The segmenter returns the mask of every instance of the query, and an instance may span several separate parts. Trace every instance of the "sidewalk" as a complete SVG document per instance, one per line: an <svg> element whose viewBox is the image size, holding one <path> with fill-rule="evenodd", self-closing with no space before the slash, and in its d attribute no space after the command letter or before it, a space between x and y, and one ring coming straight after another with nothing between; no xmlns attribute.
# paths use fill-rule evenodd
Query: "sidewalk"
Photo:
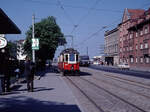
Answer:
<svg viewBox="0 0 150 112"><path fill-rule="evenodd" d="M35 79L34 82L34 92L27 92L27 90L26 83L20 83L14 86L14 87L13 91L6 95L4 95L0 96L0 112L81 112L77 104L76 100L71 91L63 80L59 73L54 73L51 71L46 71L42 73L42 76L39 81L38 79L40 78Z"/></svg>

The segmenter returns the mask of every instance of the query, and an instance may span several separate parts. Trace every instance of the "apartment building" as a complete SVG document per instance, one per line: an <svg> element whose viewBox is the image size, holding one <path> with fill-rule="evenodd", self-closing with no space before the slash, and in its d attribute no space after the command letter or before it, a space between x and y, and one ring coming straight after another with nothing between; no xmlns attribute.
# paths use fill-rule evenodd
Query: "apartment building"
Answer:
<svg viewBox="0 0 150 112"><path fill-rule="evenodd" d="M17 42L17 58L19 61L24 60L25 60L26 54L25 56L23 47L25 40L20 40L18 41Z"/></svg>
<svg viewBox="0 0 150 112"><path fill-rule="evenodd" d="M150 9L146 11L140 16L136 19L134 20L134 24L131 25L128 30L129 33L129 37L133 40L132 46L129 47L133 47L132 48L131 52L128 53L130 61L129 62L131 67L136 68L134 69L149 70L150 68ZM130 42L132 40L129 40L129 44Z"/></svg>
<svg viewBox="0 0 150 112"><path fill-rule="evenodd" d="M120 63L124 62L127 63L131 66L131 68L140 70L149 70L150 64L150 58L149 60L150 52L149 48L150 46L150 10L144 11L146 10L138 9L125 9L121 24L119 24L119 34L120 32L119 41L119 61Z"/></svg>
<svg viewBox="0 0 150 112"><path fill-rule="evenodd" d="M117 65L119 63L118 48L119 33L119 32L118 28L116 28L110 31L106 31L104 37L105 35L105 48L104 52L106 56L105 57L105 62L107 62L107 64Z"/></svg>

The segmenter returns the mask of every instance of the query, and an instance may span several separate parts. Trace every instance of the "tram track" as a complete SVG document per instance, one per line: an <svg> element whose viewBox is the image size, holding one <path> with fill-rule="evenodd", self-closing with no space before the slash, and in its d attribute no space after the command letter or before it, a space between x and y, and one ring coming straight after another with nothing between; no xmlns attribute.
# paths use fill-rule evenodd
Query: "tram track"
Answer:
<svg viewBox="0 0 150 112"><path fill-rule="evenodd" d="M132 80L120 77L112 75L109 75L105 73L106 74L100 74L106 77L108 77L113 79L124 83L128 83L132 85L141 87L146 89L150 89L150 85L137 81ZM98 71L100 71L99 69ZM98 73L98 72L97 71L97 73Z"/></svg>
<svg viewBox="0 0 150 112"><path fill-rule="evenodd" d="M92 97L91 99L79 86L76 86L78 85L74 83L72 79L67 76L66 75L66 79L70 81L69 82L77 88L89 101L101 112L107 112L105 111L93 100L92 101Z"/></svg>
<svg viewBox="0 0 150 112"><path fill-rule="evenodd" d="M140 82L127 79L115 76L113 76L106 74L102 74L105 76L113 79L121 82L127 83L132 85L141 87L146 89L150 89L150 86L146 84Z"/></svg>
<svg viewBox="0 0 150 112"><path fill-rule="evenodd" d="M120 100L126 103L127 104L128 104L142 112L148 112L144 110L145 109L140 108L137 106L122 98L117 95L102 87L84 78L81 77L79 78L91 84L104 91L115 97Z"/></svg>
<svg viewBox="0 0 150 112"><path fill-rule="evenodd" d="M139 87L150 90L150 86L146 84L141 82L128 79L116 76L112 75L109 75L105 73L104 74L100 73L100 71L93 73L95 74L99 74L99 72L101 76L102 75L105 77L110 78L123 83L128 84ZM86 68L86 70L87 70L87 69ZM88 72L89 72L89 71L88 70ZM91 72L91 71L90 70L90 72Z"/></svg>
<svg viewBox="0 0 150 112"><path fill-rule="evenodd" d="M138 107L137 105L133 104L126 100L113 93L106 89L88 80L82 77L78 77L79 79L77 80L82 80L86 82L91 85L92 85L101 90L102 90L112 96L127 104L128 105L129 105L134 108L140 112L149 112L144 110L144 109ZM98 108L99 108L101 109L100 110L100 112L112 112L110 111L103 111L105 110L101 108L100 107L99 104L98 105L96 101L95 101L91 98L90 98L86 92L85 93L82 87L82 89L78 86L80 85L78 85L73 81L73 77L71 80L69 77L66 77L75 87L81 91L81 93L85 95L89 100L90 101Z"/></svg>
<svg viewBox="0 0 150 112"><path fill-rule="evenodd" d="M122 83L131 85L136 86L141 88L146 89L150 91L150 87L142 83L143 84L138 84L138 82L130 80L115 76L113 76L106 74L100 74L103 75L105 77L110 78L114 80L118 81ZM95 76L92 76L93 79L101 81L108 84L112 85L116 87L118 87L125 90L136 94L144 97L150 99L150 96L148 95L146 95L142 92L138 92L134 90L131 88L123 87L119 85L114 83L115 82L111 82L108 80L103 80Z"/></svg>
<svg viewBox="0 0 150 112"><path fill-rule="evenodd" d="M133 90L123 87L120 86L116 84L111 83L107 81L94 77L91 77L96 80L101 81L104 83L111 85L115 86L113 87L118 87L125 90L136 94L144 97L150 99L150 96L142 94Z"/></svg>

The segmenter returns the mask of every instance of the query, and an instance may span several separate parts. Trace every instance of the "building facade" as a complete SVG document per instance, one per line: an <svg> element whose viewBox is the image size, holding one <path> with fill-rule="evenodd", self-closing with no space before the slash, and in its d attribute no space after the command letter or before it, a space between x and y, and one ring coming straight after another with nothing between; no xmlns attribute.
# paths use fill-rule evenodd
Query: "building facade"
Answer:
<svg viewBox="0 0 150 112"><path fill-rule="evenodd" d="M132 26L128 29L129 33L130 36L128 37L133 37L133 41L132 48L133 46L133 51L129 53L129 57L130 61L129 62L131 67L133 67L135 69L139 69L143 70L150 71L150 9L146 11L138 18L139 19L134 20L134 24L132 24Z"/></svg>
<svg viewBox="0 0 150 112"><path fill-rule="evenodd" d="M118 50L118 44L119 36L119 32L118 28L116 28L110 31L106 31L105 34L105 51L104 49L105 57L105 62L109 65L110 64L114 65L118 65L119 61Z"/></svg>
<svg viewBox="0 0 150 112"><path fill-rule="evenodd" d="M25 40L19 40L17 43L17 58L19 61L24 60L25 60L26 56L24 53L23 47Z"/></svg>
<svg viewBox="0 0 150 112"><path fill-rule="evenodd" d="M150 52L149 48L150 46L150 14L149 12L150 10L147 11L139 9L125 9L121 24L119 24L119 34L120 32L119 41L119 62L122 63L127 63L129 64L131 68L141 70L149 70L150 64L150 58L149 60Z"/></svg>

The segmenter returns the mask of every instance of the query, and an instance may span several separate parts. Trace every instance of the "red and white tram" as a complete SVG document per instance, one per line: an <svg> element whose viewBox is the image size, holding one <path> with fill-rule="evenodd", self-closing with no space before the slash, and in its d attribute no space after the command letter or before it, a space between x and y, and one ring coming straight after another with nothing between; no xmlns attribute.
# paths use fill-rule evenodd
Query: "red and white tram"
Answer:
<svg viewBox="0 0 150 112"><path fill-rule="evenodd" d="M61 72L62 70L63 75L67 75L65 74L70 72L73 73L78 73L79 71L79 52L78 51L73 49L74 48L68 48L66 49L61 52L59 57L58 58L58 67Z"/></svg>

